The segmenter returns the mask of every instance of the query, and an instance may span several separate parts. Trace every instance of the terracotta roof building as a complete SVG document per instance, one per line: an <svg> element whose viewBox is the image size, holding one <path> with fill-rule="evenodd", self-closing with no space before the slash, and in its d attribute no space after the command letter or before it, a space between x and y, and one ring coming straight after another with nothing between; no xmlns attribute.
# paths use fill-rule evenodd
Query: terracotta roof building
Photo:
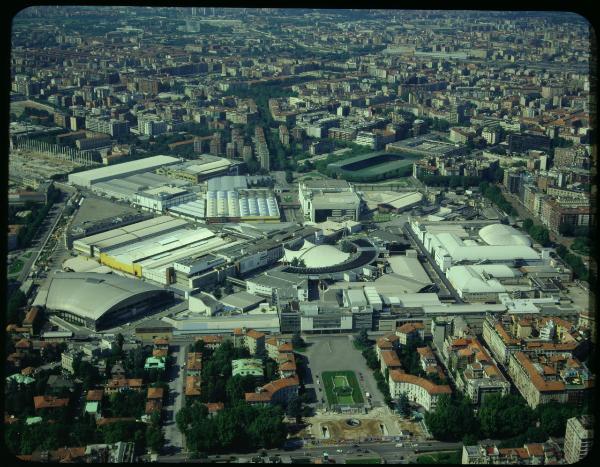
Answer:
<svg viewBox="0 0 600 467"><path fill-rule="evenodd" d="M391 370L389 373L389 380L390 394L393 399L399 398L400 394L404 393L408 396L409 400L422 406L428 411L435 409L440 396L444 394L452 394L451 388L447 385L438 385L423 378L407 374L398 370Z"/></svg>
<svg viewBox="0 0 600 467"><path fill-rule="evenodd" d="M257 392L245 394L245 400L249 403L270 403L281 402L286 403L294 397L298 395L299 381L298 377L294 375L294 377L281 379L273 381L258 389Z"/></svg>
<svg viewBox="0 0 600 467"><path fill-rule="evenodd" d="M396 334L399 338L399 344L405 346L416 340L423 340L424 336L424 327L423 323L417 322L412 323L406 323L400 326L396 330Z"/></svg>
<svg viewBox="0 0 600 467"><path fill-rule="evenodd" d="M201 392L201 381L200 376L187 375L186 379L185 390L185 397L195 397L200 396Z"/></svg>
<svg viewBox="0 0 600 467"><path fill-rule="evenodd" d="M510 356L508 368L508 373L516 387L532 409L541 404L546 403L552 400L562 403L568 402L579 403L590 394L594 384L594 377L583 364L575 365L569 363L572 359L567 352L563 357L528 354L519 351Z"/></svg>
<svg viewBox="0 0 600 467"><path fill-rule="evenodd" d="M53 396L39 395L41 396L34 396L34 406L36 411L42 409L52 409L56 408L67 407L69 403L69 398L60 398Z"/></svg>
<svg viewBox="0 0 600 467"><path fill-rule="evenodd" d="M115 392L119 392L125 390L133 390L140 391L143 385L143 381L144 380L140 379L113 378L107 382L105 386L105 390L107 394L111 394Z"/></svg>

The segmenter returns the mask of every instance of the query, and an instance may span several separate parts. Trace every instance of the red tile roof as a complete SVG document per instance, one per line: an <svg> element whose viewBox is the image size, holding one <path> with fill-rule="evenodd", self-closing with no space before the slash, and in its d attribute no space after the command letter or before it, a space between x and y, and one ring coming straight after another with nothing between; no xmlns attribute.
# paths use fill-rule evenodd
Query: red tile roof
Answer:
<svg viewBox="0 0 600 467"><path fill-rule="evenodd" d="M418 330L424 329L424 327L423 323L415 322L417 323L406 323L397 328L396 331L398 333L402 333L407 334L415 332Z"/></svg>
<svg viewBox="0 0 600 467"><path fill-rule="evenodd" d="M265 337L265 333L257 331L253 329L251 329L246 332L246 336L257 340Z"/></svg>
<svg viewBox="0 0 600 467"><path fill-rule="evenodd" d="M69 398L59 398L52 396L41 395L39 396L34 396L34 404L35 410L51 408L67 407L69 403Z"/></svg>
<svg viewBox="0 0 600 467"><path fill-rule="evenodd" d="M402 382L417 385L423 388L430 394L452 394L451 388L447 385L437 385L432 382L422 378L412 375L407 374L396 370L391 370L390 375L391 379L396 382Z"/></svg>
<svg viewBox="0 0 600 467"><path fill-rule="evenodd" d="M104 389L96 389L94 390L89 390L87 393L86 397L86 401L101 401L103 397L104 393Z"/></svg>
<svg viewBox="0 0 600 467"><path fill-rule="evenodd" d="M153 413L154 412L160 412L162 409L162 400L160 399L149 399L146 401L145 410L145 414L149 415Z"/></svg>
<svg viewBox="0 0 600 467"><path fill-rule="evenodd" d="M219 411L224 409L224 403L220 402L215 402L217 403L207 403L203 404L207 407L209 413L215 413Z"/></svg>
<svg viewBox="0 0 600 467"><path fill-rule="evenodd" d="M164 390L161 386L160 388L151 387L147 389L147 399L157 399L162 400L164 396Z"/></svg>
<svg viewBox="0 0 600 467"><path fill-rule="evenodd" d="M201 380L199 376L194 376L190 375L186 377L185 394L187 396L198 396L201 394L200 383L201 385Z"/></svg>
<svg viewBox="0 0 600 467"><path fill-rule="evenodd" d="M382 358L385 366L390 369L402 367L401 362L396 352L392 350L384 350L380 353Z"/></svg>

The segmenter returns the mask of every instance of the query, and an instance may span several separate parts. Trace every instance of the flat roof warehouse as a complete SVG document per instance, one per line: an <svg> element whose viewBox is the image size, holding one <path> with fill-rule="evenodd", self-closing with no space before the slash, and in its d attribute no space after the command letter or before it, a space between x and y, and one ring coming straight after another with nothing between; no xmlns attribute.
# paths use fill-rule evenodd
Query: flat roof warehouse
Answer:
<svg viewBox="0 0 600 467"><path fill-rule="evenodd" d="M161 167L167 165L172 165L180 162L180 159L174 157L162 155L158 155L134 161L126 162L120 164L94 169L68 175L68 181L73 184L85 187L89 187L96 183L117 178L123 178L138 173Z"/></svg>

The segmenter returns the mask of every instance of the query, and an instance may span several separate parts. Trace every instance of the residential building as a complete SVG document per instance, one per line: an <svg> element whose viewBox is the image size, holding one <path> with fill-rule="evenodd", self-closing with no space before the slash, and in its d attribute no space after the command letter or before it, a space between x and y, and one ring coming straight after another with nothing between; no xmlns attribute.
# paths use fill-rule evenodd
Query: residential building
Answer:
<svg viewBox="0 0 600 467"><path fill-rule="evenodd" d="M593 446L594 440L593 420L591 416L583 415L584 416L570 418L567 422L564 440L564 459L569 464L573 464L583 459L590 453Z"/></svg>
<svg viewBox="0 0 600 467"><path fill-rule="evenodd" d="M499 448L495 445L487 445L483 444L471 446L463 446L462 455L462 465L475 464L501 464L540 465L561 463L562 459L562 453L560 447L556 441L549 440L544 443L530 443L518 448Z"/></svg>
<svg viewBox="0 0 600 467"><path fill-rule="evenodd" d="M450 395L452 391L449 385L438 385L426 379L405 373L399 370L393 370L389 372L389 382L390 394L393 399L398 399L402 393L406 394L409 400L421 406L427 411L434 410L441 395L445 394Z"/></svg>

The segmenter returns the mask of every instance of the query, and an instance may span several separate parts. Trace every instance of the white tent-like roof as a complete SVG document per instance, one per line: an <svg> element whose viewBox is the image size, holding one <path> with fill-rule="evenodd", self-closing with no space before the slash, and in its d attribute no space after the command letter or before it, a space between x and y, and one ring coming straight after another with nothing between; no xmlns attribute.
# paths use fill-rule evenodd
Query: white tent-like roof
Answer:
<svg viewBox="0 0 600 467"><path fill-rule="evenodd" d="M330 245L317 245L305 240L303 246L298 250L291 250L285 249L285 253L283 261L290 262L295 258L304 260L305 265L309 268L326 267L336 265L344 262L350 257L350 253L345 253L334 246Z"/></svg>
<svg viewBox="0 0 600 467"><path fill-rule="evenodd" d="M479 237L489 245L518 246L518 245L531 246L531 242L527 235L508 225L502 224L491 224L493 225L488 225L479 230Z"/></svg>
<svg viewBox="0 0 600 467"><path fill-rule="evenodd" d="M464 293L501 293L506 291L505 287L496 279L492 278L486 279L481 272L470 266L454 266L449 268L446 274L448 279L462 297Z"/></svg>
<svg viewBox="0 0 600 467"><path fill-rule="evenodd" d="M452 257L453 262L468 261L476 262L481 260L502 261L519 259L530 260L537 260L540 256L534 249L527 245L520 243L512 243L505 245L485 245L471 246L467 245L459 238L455 234L441 233L436 236L440 246Z"/></svg>

